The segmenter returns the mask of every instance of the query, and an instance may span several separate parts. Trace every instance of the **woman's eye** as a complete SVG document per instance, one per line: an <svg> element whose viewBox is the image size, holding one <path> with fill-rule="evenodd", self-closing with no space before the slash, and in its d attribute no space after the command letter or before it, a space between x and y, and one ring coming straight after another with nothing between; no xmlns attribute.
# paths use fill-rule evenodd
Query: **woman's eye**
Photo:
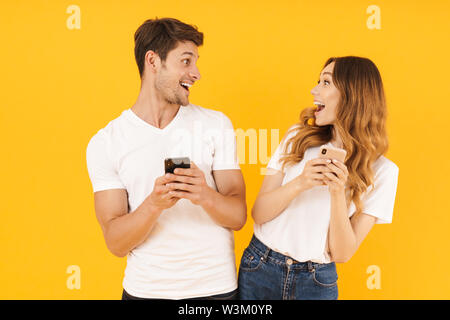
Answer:
<svg viewBox="0 0 450 320"><path fill-rule="evenodd" d="M331 83L327 80L323 80L323 83L327 85L328 85ZM317 83L320 84L321 82L319 79Z"/></svg>

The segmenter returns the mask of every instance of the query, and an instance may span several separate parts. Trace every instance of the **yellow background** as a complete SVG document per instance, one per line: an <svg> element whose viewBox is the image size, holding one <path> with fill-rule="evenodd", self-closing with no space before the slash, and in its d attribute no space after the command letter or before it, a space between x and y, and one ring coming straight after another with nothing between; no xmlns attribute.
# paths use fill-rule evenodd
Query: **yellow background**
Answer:
<svg viewBox="0 0 450 320"><path fill-rule="evenodd" d="M449 190L449 129L450 110L448 101L450 74L449 62L450 2L441 0L415 1L188 1L76 1L7 1L0 5L1 60L0 123L1 148L0 299L120 299L126 259L115 258L107 249L94 212L92 189L86 167L85 152L88 141L97 131L135 102L140 84L134 53L133 33L148 18L171 16L198 26L206 36L199 63L202 79L191 89L191 102L208 108L220 110L230 117L236 129L280 129L280 138L298 118L301 109L312 104L311 88L315 85L324 62L331 56L355 55L368 57L376 63L384 81L389 110L388 127L390 146L387 156L401 168L392 224L375 226L349 263L338 265L340 299L450 299ZM260 171L264 163L241 165L246 180L249 217L246 226L235 234L237 265L252 234L250 211L263 178ZM73 3L81 8L81 29L69 30L65 23L70 16L65 9ZM370 15L365 11L370 4L381 8L381 30L369 30L365 23ZM378 265L381 271L381 289L368 290L366 269L371 265ZM81 289L69 290L66 285L70 264L81 268Z"/></svg>

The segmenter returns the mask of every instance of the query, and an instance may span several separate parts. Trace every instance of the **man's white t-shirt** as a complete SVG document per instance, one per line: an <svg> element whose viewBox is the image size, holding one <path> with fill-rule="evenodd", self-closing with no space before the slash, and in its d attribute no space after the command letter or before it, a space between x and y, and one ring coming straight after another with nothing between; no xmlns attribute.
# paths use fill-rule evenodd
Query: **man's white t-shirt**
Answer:
<svg viewBox="0 0 450 320"><path fill-rule="evenodd" d="M132 110L128 109L93 136L87 147L87 165L94 192L110 189L126 189L128 194L129 212L133 212L153 190L155 179L164 175L164 159L170 157L188 157L203 171L208 185L217 190L212 172L216 170L239 169L236 151L236 141L232 123L223 113L193 105L181 106L173 120L163 129L156 128L138 117ZM133 249L127 256L127 264L123 281L123 288L130 294L136 297L178 299L214 295L236 290L237 286L233 231L215 223L201 206L192 204L189 200L181 199L172 207L163 211L145 242Z"/></svg>
<svg viewBox="0 0 450 320"><path fill-rule="evenodd" d="M301 193L285 208L281 214L272 220L260 225L254 223L254 234L262 242L273 250L291 257L300 262L311 261L319 263L327 263L331 262L329 253L327 251L327 238L330 219L330 196L327 185L314 187ZM363 213L376 217L376 224L391 223L396 193L399 169L393 162L381 155L373 164L374 182L361 197L363 205ZM283 153L285 144L296 132L290 132L280 144L266 167L284 172L283 186L302 173L306 162L319 157L320 146L307 149L302 160L294 165L286 166L282 171L282 165L279 160ZM348 210L349 218L357 210L352 200ZM334 146L330 142L324 145Z"/></svg>

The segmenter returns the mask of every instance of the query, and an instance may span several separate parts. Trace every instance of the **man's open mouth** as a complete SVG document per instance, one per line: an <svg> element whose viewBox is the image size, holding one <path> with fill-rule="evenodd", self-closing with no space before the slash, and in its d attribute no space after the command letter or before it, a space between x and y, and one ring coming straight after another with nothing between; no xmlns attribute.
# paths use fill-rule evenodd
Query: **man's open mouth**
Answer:
<svg viewBox="0 0 450 320"><path fill-rule="evenodd" d="M189 88L193 85L186 82L180 82L180 85L181 87L189 92Z"/></svg>

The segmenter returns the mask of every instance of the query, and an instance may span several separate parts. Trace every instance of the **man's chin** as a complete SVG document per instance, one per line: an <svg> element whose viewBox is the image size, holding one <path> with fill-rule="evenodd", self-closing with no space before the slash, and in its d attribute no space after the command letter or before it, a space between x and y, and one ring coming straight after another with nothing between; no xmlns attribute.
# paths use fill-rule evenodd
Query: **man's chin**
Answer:
<svg viewBox="0 0 450 320"><path fill-rule="evenodd" d="M189 99L188 95L177 95L175 101L176 99L177 104L180 105L185 106L189 104Z"/></svg>
<svg viewBox="0 0 450 320"><path fill-rule="evenodd" d="M179 101L178 99L178 104L183 106L187 106L189 103L189 99L180 99Z"/></svg>
<svg viewBox="0 0 450 320"><path fill-rule="evenodd" d="M170 104L176 105L180 106L178 105L187 106L189 104L189 100L187 99L166 99L166 102Z"/></svg>

